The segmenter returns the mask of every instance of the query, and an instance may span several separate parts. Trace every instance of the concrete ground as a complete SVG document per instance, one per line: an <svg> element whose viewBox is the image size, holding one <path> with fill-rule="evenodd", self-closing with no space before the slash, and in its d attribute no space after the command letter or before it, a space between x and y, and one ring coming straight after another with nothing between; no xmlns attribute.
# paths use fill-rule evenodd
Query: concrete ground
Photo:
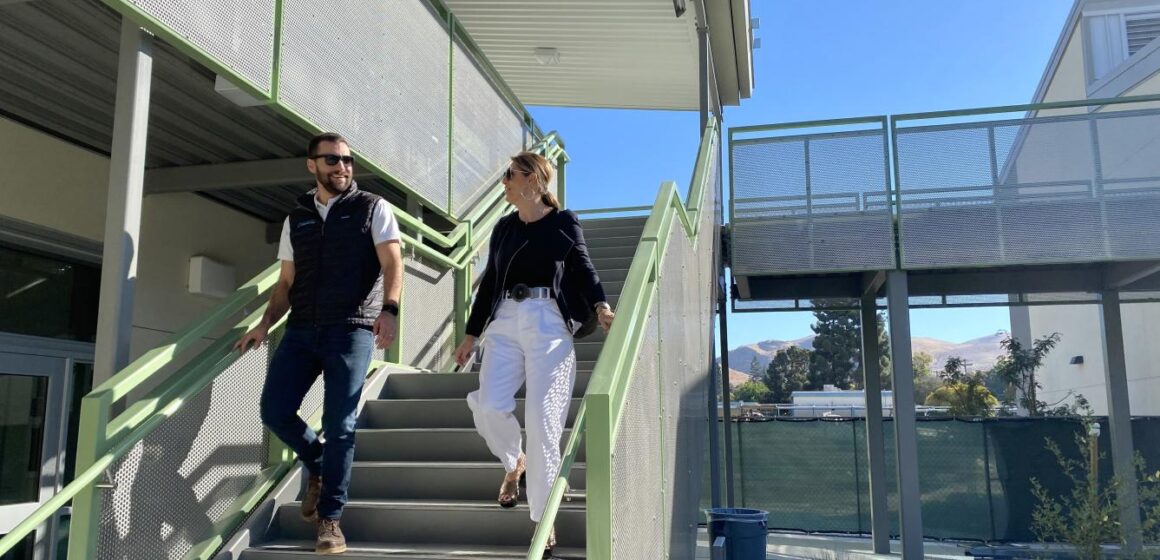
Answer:
<svg viewBox="0 0 1160 560"><path fill-rule="evenodd" d="M782 533L769 533L766 550L768 560L787 559L836 560L881 560L901 558L898 541L891 542L892 554L886 555L873 554L869 538L809 535ZM924 547L926 559L960 559L965 557L965 551L972 545L935 542L927 542ZM707 529L703 528L698 533L697 560L710 560L710 555Z"/></svg>

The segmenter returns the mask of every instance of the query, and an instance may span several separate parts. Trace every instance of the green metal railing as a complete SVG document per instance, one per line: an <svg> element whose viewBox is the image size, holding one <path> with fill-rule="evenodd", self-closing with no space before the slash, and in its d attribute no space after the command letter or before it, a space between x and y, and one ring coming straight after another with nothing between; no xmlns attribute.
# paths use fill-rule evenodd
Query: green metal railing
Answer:
<svg viewBox="0 0 1160 560"><path fill-rule="evenodd" d="M612 559L612 461L613 442L622 417L633 365L641 346L642 332L650 306L657 295L656 281L671 230L679 225L689 239L697 239L703 202L712 176L713 150L717 148L717 121L710 118L702 136L687 203L682 203L675 183L667 182L661 185L632 261L616 310L617 316L599 356L565 448L561 470L552 487L547 506L528 552L528 560L540 558L567 488L568 475L580 451L580 438L584 437L586 449L587 558ZM596 210L589 213L608 213L640 211L641 207Z"/></svg>
<svg viewBox="0 0 1160 560"><path fill-rule="evenodd" d="M166 344L150 350L83 398L80 414L76 478L0 540L0 556L6 553L73 500L73 512L69 536L69 559L92 559L97 542L100 519L99 490L105 470L166 421L241 356L232 348L235 341L259 322L267 306L262 304L145 396L131 403L123 413L112 416L113 405L146 385L187 353L199 341L227 325L229 321L271 290L279 277L280 265L275 263L237 290L223 304L171 338ZM449 235L444 235L397 208L393 210L407 230L400 235L408 251L458 271L454 305L457 335L461 335L470 301L470 268L475 256L486 241L486 233L510 209L500 189L492 189ZM233 503L233 509L215 525L215 537L197 544L185 558L208 558L293 466L293 455L283 446L271 446L271 466L263 470L252 485ZM557 134L550 133L532 149L559 163L568 161ZM371 367L371 373L389 363L375 360ZM282 329L284 318L271 328L272 336ZM402 307L399 320L401 332L406 308ZM432 245L452 250L449 257ZM396 349L391 359L398 361ZM317 426L319 416L310 421Z"/></svg>
<svg viewBox="0 0 1160 560"><path fill-rule="evenodd" d="M130 0L101 0L104 4L136 23L189 57L230 81L247 94L263 102L281 116L310 132L322 132L324 127L309 116L303 114L280 96L281 92L280 76L283 63L284 15L286 0L273 0L273 29L268 46L272 52L270 84L257 83L198 43L186 29L179 29L154 13L151 8ZM449 47L447 66L449 81L452 73L452 56L458 43L479 68L499 96L509 107L527 132L537 139L545 136L529 112L448 7L440 0L423 0L446 29ZM426 207L438 214L453 221L458 221L450 195L446 201L435 200L420 192L374 158L365 156L355 145L352 150L358 158L361 166L424 202ZM453 89L448 87L446 103L448 151L452 150L456 139L450 135L453 119ZM453 186L450 172L447 178L449 194Z"/></svg>

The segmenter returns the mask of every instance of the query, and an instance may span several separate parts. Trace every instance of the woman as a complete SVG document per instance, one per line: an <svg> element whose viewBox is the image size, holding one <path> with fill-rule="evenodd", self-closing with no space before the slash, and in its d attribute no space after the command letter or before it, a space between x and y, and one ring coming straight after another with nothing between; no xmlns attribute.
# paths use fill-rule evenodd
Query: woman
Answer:
<svg viewBox="0 0 1160 560"><path fill-rule="evenodd" d="M503 179L506 199L518 209L498 222L491 235L489 256L466 328L466 335L454 353L457 363L464 365L472 354L477 338L486 331L479 389L467 396L477 430L507 471L497 500L503 508L515 507L519 496L519 482L526 469L528 499L533 522L539 522L561 463L560 443L574 385L576 367L572 335L594 312L606 333L614 317L590 258L576 213L561 209L558 200L546 189L554 170L546 158L527 151L513 157ZM527 454L522 451L521 428L514 414L517 390L526 382ZM556 541L554 527L545 552L550 552Z"/></svg>

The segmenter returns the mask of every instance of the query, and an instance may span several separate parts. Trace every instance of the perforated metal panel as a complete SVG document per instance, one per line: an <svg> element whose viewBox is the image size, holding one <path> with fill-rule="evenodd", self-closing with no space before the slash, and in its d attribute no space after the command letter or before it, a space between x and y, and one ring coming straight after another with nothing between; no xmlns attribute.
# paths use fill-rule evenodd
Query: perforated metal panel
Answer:
<svg viewBox="0 0 1160 560"><path fill-rule="evenodd" d="M895 267L892 218L888 201L886 133L881 129L847 132L733 141L731 148L733 183L733 269L736 274L781 274L881 269Z"/></svg>
<svg viewBox="0 0 1160 560"><path fill-rule="evenodd" d="M454 275L452 271L426 263L422 258L406 257L402 302L403 309L402 342L404 363L419 368L437 369L448 365L455 344L453 311L454 291Z"/></svg>
<svg viewBox="0 0 1160 560"><path fill-rule="evenodd" d="M613 479L613 558L695 558L707 414L705 401L712 357L708 329L712 316L712 287L716 271L713 251L716 214L709 210L700 215L700 236L692 241L680 225L670 229L657 283L657 295L646 319L641 347L630 379L629 394L614 444ZM711 161L710 188L705 189L701 208L715 209L719 167Z"/></svg>
<svg viewBox="0 0 1160 560"><path fill-rule="evenodd" d="M275 0L249 0L245 2L226 0L121 0L125 4L134 6L163 24L171 31L214 59L247 79L263 92L269 93L272 85L275 19Z"/></svg>
<svg viewBox="0 0 1160 560"><path fill-rule="evenodd" d="M459 217L467 210L483 191L495 187L510 157L523 150L525 133L522 121L457 40L454 47L452 100L453 104L453 170L452 174L453 192L452 206Z"/></svg>
<svg viewBox="0 0 1160 560"><path fill-rule="evenodd" d="M443 23L424 2L396 0L377 2L318 2L310 0L284 0L279 101L323 129L337 131L350 140L352 147L440 208L448 207L448 67L450 38Z"/></svg>
<svg viewBox="0 0 1160 560"><path fill-rule="evenodd" d="M197 543L216 535L214 524L221 521L235 499L253 483L263 466L266 450L259 414L259 400L268 362L268 352L252 351L241 357L204 390L184 404L181 409L110 468L114 488L103 491L99 538L95 557L101 560L179 559Z"/></svg>
<svg viewBox="0 0 1160 560"><path fill-rule="evenodd" d="M656 299L644 326L644 334L630 382L627 399L614 444L613 471L613 558L617 560L634 560L663 557L665 546L663 524L664 520L663 501L661 430L659 394L660 373L658 361L659 336Z"/></svg>
<svg viewBox="0 0 1160 560"><path fill-rule="evenodd" d="M903 264L906 268L1067 263L1160 257L1160 173L1160 110L1144 110L1009 120L953 125L907 127L897 130L899 188L901 201L900 224Z"/></svg>

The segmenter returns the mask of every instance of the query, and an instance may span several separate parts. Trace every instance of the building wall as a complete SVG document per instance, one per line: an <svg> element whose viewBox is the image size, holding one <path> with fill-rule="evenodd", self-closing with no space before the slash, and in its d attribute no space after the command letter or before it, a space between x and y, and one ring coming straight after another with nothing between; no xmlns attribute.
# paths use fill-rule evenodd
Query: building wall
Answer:
<svg viewBox="0 0 1160 560"><path fill-rule="evenodd" d="M265 242L265 223L189 192L146 196L143 203L131 350L133 358L164 341L166 337L220 304L218 299L188 293L189 257L202 254L234 266L239 285L268 267L276 259L276 246ZM108 176L108 158L74 146L14 122L0 119L0 167L6 171L0 177L0 215L33 223L100 242L103 238Z"/></svg>
<svg viewBox="0 0 1160 560"><path fill-rule="evenodd" d="M1069 391L1081 394L1089 400L1097 414L1107 414L1107 407L1102 327L1098 305L1012 308L1013 324L1019 319L1028 321L1032 338L1039 338L1054 332L1061 333L1061 341L1048 357L1039 378L1044 387L1041 399L1051 404L1065 398ZM1160 304L1126 304L1122 306L1131 413L1135 415L1160 415L1160 334ZM1089 90L1084 33L1086 27L1081 20L1078 26L1064 32L1070 34L1058 66L1047 85L1043 101L1061 101L1088 98ZM1061 157L1059 137L1052 139L1045 134L1041 139L1028 134L1026 155L1021 154L1018 169L1020 182L1061 177L1060 161L1085 161L1081 154L1074 158ZM1160 174L1160 162L1132 157L1133 149L1115 150L1113 146L1102 145L1107 152L1122 154L1114 163L1116 169L1128 175ZM1116 136L1128 148L1160 142L1160 129L1141 129ZM1160 3L1141 0L1087 0L1082 7L1088 10L1101 10ZM1160 73L1153 73L1122 94L1129 96L1160 94ZM1103 111L1148 109L1160 107L1160 103L1104 106ZM1076 356L1083 356L1084 364L1075 365L1069 363ZM1083 146L1070 140L1064 145Z"/></svg>

